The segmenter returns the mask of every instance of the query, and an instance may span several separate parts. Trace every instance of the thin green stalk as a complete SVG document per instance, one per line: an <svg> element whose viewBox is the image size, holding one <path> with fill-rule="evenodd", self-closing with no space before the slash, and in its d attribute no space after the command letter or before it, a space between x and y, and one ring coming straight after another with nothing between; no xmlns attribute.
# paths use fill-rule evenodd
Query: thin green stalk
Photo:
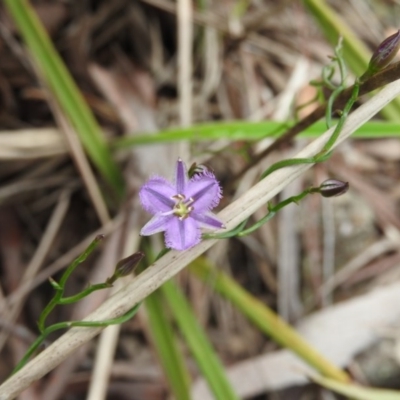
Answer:
<svg viewBox="0 0 400 400"><path fill-rule="evenodd" d="M189 270L199 278L227 299L262 331L267 334L275 341L284 347L291 350L307 363L325 376L336 380L340 382L348 382L349 378L346 373L334 365L309 344L289 325L264 304L250 294L240 286L232 279L222 272L212 268L204 258L199 258L190 265Z"/></svg>
<svg viewBox="0 0 400 400"><path fill-rule="evenodd" d="M247 219L233 229L229 231L215 234L211 233L202 235L204 239L224 239L234 237L242 237L247 235L253 232L258 229L263 225L273 218L281 209L292 203L296 203L296 204L309 194L314 193L320 193L320 187L311 187L306 189L298 195L292 196L280 202L274 206L269 203L268 206L268 213L262 218L249 228L244 229L248 221Z"/></svg>
<svg viewBox="0 0 400 400"><path fill-rule="evenodd" d="M319 155L324 155L328 153L333 146L337 139L342 129L346 119L358 97L359 89L359 83L357 79L354 85L352 95L342 111L342 114L332 134L322 149Z"/></svg>
<svg viewBox="0 0 400 400"><path fill-rule="evenodd" d="M93 252L100 242L100 241L104 239L104 235L98 235L89 245L84 252L80 255L67 267L58 283L53 280L50 281L53 287L57 291L53 297L47 305L42 312L39 317L38 324L39 331L42 332L45 330L45 321L47 317L57 304L59 304L63 296L65 284L69 277L79 264L85 261L88 256Z"/></svg>
<svg viewBox="0 0 400 400"><path fill-rule="evenodd" d="M99 235L95 237L95 238L84 251L84 252L77 257L66 269L62 275L58 284L62 287L64 287L71 274L72 274L78 265L84 262L87 258L97 247L104 238L104 235Z"/></svg>
<svg viewBox="0 0 400 400"><path fill-rule="evenodd" d="M276 206L268 205L268 213L256 223L252 226L238 233L237 237L242 237L247 235L253 232L258 229L263 225L274 217L278 211L290 204L295 203L296 204L309 194L314 193L319 191L319 188L312 187L305 190L298 195L289 197L283 201L278 203Z"/></svg>
<svg viewBox="0 0 400 400"><path fill-rule="evenodd" d="M94 292L100 290L110 288L112 287L112 284L106 282L104 283L94 284L88 287L78 294L66 297L63 297L59 299L57 304L60 305L72 304L80 300Z"/></svg>
<svg viewBox="0 0 400 400"><path fill-rule="evenodd" d="M238 236L240 232L242 232L246 225L248 221L248 218L238 225L233 229L229 231L216 234L214 233L207 233L202 235L203 240L204 239L226 239Z"/></svg>
<svg viewBox="0 0 400 400"><path fill-rule="evenodd" d="M312 164L325 161L329 158L330 154L325 154L324 157L316 156L308 158L304 158L286 159L275 163L268 168L261 174L260 179L264 179L265 177L278 170L282 168L298 165L305 164Z"/></svg>
<svg viewBox="0 0 400 400"><path fill-rule="evenodd" d="M63 329L67 329L73 327L105 327L110 325L121 324L127 321L133 317L136 313L140 307L140 303L139 303L126 313L119 317L113 319L101 321L74 321L62 322L54 324L48 327L43 330L40 335L33 343L29 348L27 352L14 369L12 375L22 368L29 360L34 353L50 334L58 330Z"/></svg>
<svg viewBox="0 0 400 400"><path fill-rule="evenodd" d="M302 158L283 160L275 163L262 173L261 178L262 179L278 169L290 166L302 164L319 163L327 160L331 155L330 151L334 144L338 138L346 120L351 110L359 95L360 85L359 79L357 78L352 88L352 92L341 113L339 120L334 129L331 135L321 150L316 156L309 158ZM327 104L327 108L326 115L328 116L327 121L328 126L331 123L330 116L333 110L332 109L334 102L332 98L336 99L345 89L345 79L346 79L344 62L342 56L341 40L335 50L335 62L337 62L339 66L341 78L341 84L332 94Z"/></svg>

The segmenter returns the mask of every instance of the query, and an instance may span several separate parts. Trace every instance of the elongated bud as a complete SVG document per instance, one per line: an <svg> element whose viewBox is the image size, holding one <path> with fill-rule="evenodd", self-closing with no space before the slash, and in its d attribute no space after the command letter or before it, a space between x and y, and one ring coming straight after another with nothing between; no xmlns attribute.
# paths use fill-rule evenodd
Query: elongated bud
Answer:
<svg viewBox="0 0 400 400"><path fill-rule="evenodd" d="M122 277L130 275L134 270L144 256L143 252L139 251L119 261L116 266L114 274L109 278L105 281L111 285L118 279Z"/></svg>
<svg viewBox="0 0 400 400"><path fill-rule="evenodd" d="M119 261L116 266L115 272L121 277L126 276L132 273L144 256L144 252L139 251Z"/></svg>
<svg viewBox="0 0 400 400"><path fill-rule="evenodd" d="M395 33L384 40L378 47L374 52L369 63L367 71L364 75L363 78L371 76L380 70L386 67L393 59L396 55L400 48L400 30Z"/></svg>
<svg viewBox="0 0 400 400"><path fill-rule="evenodd" d="M324 197L328 197L326 198L332 197L339 196L347 192L349 187L349 183L334 179L330 179L326 180L321 184L319 188L319 193Z"/></svg>

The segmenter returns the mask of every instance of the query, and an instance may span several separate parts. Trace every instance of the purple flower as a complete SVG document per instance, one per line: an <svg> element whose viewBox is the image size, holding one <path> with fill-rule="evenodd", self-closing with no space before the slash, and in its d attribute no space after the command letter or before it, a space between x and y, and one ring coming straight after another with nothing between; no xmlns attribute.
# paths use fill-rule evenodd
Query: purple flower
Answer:
<svg viewBox="0 0 400 400"><path fill-rule="evenodd" d="M175 182L172 183L161 177L155 176L143 185L139 193L142 206L145 210L154 215L152 219L142 228L140 234L146 236L165 231L165 242L167 247L178 250L185 250L192 247L201 241L201 227L216 229L223 228L223 224L210 210L217 206L222 196L222 190L213 173L206 169L189 179L185 165L182 160L178 158L175 174Z"/></svg>

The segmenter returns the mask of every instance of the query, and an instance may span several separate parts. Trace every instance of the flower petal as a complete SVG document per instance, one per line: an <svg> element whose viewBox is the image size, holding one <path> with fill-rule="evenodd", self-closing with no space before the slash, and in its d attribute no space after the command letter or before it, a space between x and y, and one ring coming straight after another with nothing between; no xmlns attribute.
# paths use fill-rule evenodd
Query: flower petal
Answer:
<svg viewBox="0 0 400 400"><path fill-rule="evenodd" d="M184 162L179 158L177 162L175 175L175 179L176 193L174 194L183 194L187 183L188 176L186 166Z"/></svg>
<svg viewBox="0 0 400 400"><path fill-rule="evenodd" d="M218 229L225 228L225 226L221 220L214 214L210 212L205 213L201 214L193 211L191 214L192 218L199 222L201 227L208 228Z"/></svg>
<svg viewBox="0 0 400 400"><path fill-rule="evenodd" d="M166 212L171 210L175 204L175 202L171 197L177 194L172 184L165 179L157 176L152 178L143 185L140 190L139 195L141 202L143 208L151 214L155 214L159 212Z"/></svg>
<svg viewBox="0 0 400 400"><path fill-rule="evenodd" d="M167 223L167 228L165 234L165 242L167 247L177 250L185 250L190 248L199 243L201 238L201 234L198 223L193 219L189 217L181 221L178 217L174 217Z"/></svg>
<svg viewBox="0 0 400 400"><path fill-rule="evenodd" d="M177 218L172 215L165 216L163 215L157 214L140 230L140 235L144 236L148 236L156 233L164 231L167 229L169 221L174 218Z"/></svg>
<svg viewBox="0 0 400 400"><path fill-rule="evenodd" d="M194 199L193 207L196 212L197 213L210 210L217 206L222 196L222 190L219 183L211 172L207 171L203 173L195 175L188 183L185 190L184 194L188 200L189 197Z"/></svg>

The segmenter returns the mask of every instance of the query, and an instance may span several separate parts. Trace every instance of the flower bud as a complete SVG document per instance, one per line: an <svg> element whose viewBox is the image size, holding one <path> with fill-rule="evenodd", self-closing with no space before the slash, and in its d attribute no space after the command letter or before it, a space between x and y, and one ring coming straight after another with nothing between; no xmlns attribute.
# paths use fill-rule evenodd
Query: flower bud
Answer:
<svg viewBox="0 0 400 400"><path fill-rule="evenodd" d="M144 256L143 252L139 251L119 261L116 266L114 273L111 277L107 279L107 283L111 285L118 279L122 277L130 275L134 270Z"/></svg>
<svg viewBox="0 0 400 400"><path fill-rule="evenodd" d="M349 187L349 183L334 179L330 179L326 180L321 184L319 188L319 193L324 197L328 197L326 198L332 197L339 196L347 192Z"/></svg>
<svg viewBox="0 0 400 400"><path fill-rule="evenodd" d="M115 271L118 275L120 277L126 276L132 273L144 256L144 252L139 251L119 261L116 266Z"/></svg>
<svg viewBox="0 0 400 400"><path fill-rule="evenodd" d="M370 76L387 66L393 59L396 55L400 47L400 30L395 33L384 40L378 47L373 54L370 61L368 66L367 75Z"/></svg>
<svg viewBox="0 0 400 400"><path fill-rule="evenodd" d="M202 164L197 164L195 161L190 167L188 171L188 175L190 179L191 178L195 175L198 174L206 173L205 172L211 169Z"/></svg>

